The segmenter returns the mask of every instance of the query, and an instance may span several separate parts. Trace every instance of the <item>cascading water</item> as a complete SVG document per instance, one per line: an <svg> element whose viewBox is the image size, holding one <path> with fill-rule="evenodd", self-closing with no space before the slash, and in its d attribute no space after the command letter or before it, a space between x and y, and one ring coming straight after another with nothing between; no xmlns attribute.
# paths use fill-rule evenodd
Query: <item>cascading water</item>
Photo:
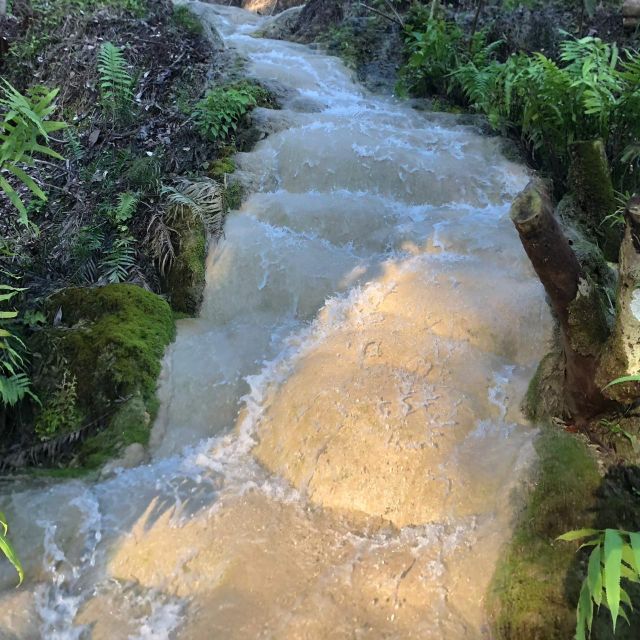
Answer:
<svg viewBox="0 0 640 640"><path fill-rule="evenodd" d="M509 202L526 181L525 169L501 157L498 143L447 115L419 113L393 100L367 94L336 59L300 45L251 37L263 19L238 9L193 3L192 8L221 32L227 44L247 58L250 75L286 88L283 111L258 110L255 116L272 135L236 159L242 176L255 193L227 221L225 237L210 252L204 305L199 318L180 322L178 337L167 353L160 391L162 407L152 435L153 462L93 483L82 481L4 486L3 498L30 581L18 591L10 589L14 577L4 562L1 567L0 638L151 638L224 639L409 638L453 640L486 637L482 600L513 516L512 494L532 460L534 431L520 417L518 403L548 335L550 323L539 284L531 272L507 216Z"/></svg>

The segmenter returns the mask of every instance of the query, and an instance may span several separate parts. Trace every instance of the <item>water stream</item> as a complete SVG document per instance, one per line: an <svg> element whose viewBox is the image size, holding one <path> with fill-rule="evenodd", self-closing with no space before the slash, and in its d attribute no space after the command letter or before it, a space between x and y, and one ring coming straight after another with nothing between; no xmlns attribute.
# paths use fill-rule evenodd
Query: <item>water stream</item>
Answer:
<svg viewBox="0 0 640 640"><path fill-rule="evenodd" d="M199 318L180 321L177 339L166 355L160 388L161 410L152 435L152 462L97 481L16 482L2 487L2 499L30 580L21 590L11 589L14 576L3 562L0 571L0 638L92 639L402 639L453 640L487 638L483 598L514 514L514 495L532 461L535 432L521 417L519 403L549 334L550 323L542 292L508 219L509 202L527 181L526 169L502 157L500 144L450 115L420 112L390 98L371 95L355 82L340 61L306 46L251 37L263 19L238 9L194 3L193 7L246 59L248 74L279 87L285 96L282 111L258 109L254 118L270 135L236 159L241 176L254 193L227 219L225 237L210 251L204 304Z"/></svg>

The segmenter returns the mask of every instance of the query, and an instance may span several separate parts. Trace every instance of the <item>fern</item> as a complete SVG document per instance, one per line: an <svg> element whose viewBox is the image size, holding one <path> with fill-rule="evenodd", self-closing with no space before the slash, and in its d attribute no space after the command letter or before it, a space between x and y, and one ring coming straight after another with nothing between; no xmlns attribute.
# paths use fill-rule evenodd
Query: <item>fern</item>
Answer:
<svg viewBox="0 0 640 640"><path fill-rule="evenodd" d="M115 239L112 245L102 258L99 264L101 279L109 283L118 283L123 282L129 279L131 272L135 266L135 241L133 237L129 235L121 235Z"/></svg>
<svg viewBox="0 0 640 640"><path fill-rule="evenodd" d="M0 309L0 403L9 406L15 405L28 395L37 400L30 387L31 382L26 372L26 363L24 355L26 351L24 343L15 333L11 324L17 322L18 312L14 310ZM11 301L25 289L8 284L0 284L0 303L6 303ZM5 277L11 277L10 274L5 273Z"/></svg>
<svg viewBox="0 0 640 640"><path fill-rule="evenodd" d="M65 132L65 143L67 151L67 155L72 161L79 162L85 155L85 150L75 130L71 129L67 129Z"/></svg>
<svg viewBox="0 0 640 640"><path fill-rule="evenodd" d="M76 275L80 276L81 280L87 283L94 283L99 277L98 271L96 253L102 249L105 239L105 234L103 230L100 226L86 226L79 229L72 245L72 256L76 270Z"/></svg>
<svg viewBox="0 0 640 640"><path fill-rule="evenodd" d="M113 120L125 119L130 110L133 100L133 90L134 84L133 79L127 70L127 63L121 49L110 42L106 42L101 47L98 53L98 71L100 76L99 85L102 101L105 107L110 110Z"/></svg>
<svg viewBox="0 0 640 640"><path fill-rule="evenodd" d="M118 195L117 206L110 213L110 218L117 224L123 224L129 221L135 213L139 202L139 195L136 193L130 192L126 192Z"/></svg>
<svg viewBox="0 0 640 640"><path fill-rule="evenodd" d="M23 95L7 82L3 81L0 109L5 111L0 127L0 188L19 212L19 220L25 226L29 224L28 211L17 192L7 179L7 174L11 174L26 186L34 196L43 202L47 200L46 194L33 178L25 171L25 167L33 167L38 156L47 156L57 159L63 158L48 146L50 134L66 127L66 123L48 120L55 110L55 99L59 90L48 91L40 87L33 88Z"/></svg>
<svg viewBox="0 0 640 640"><path fill-rule="evenodd" d="M176 253L175 248L174 237L175 231L166 223L165 216L161 213L157 213L152 215L147 228L146 244L149 245L152 254L158 266L161 275L166 276L175 258Z"/></svg>
<svg viewBox="0 0 640 640"><path fill-rule="evenodd" d="M14 406L20 402L24 397L31 394L31 381L29 377L26 373L22 373L9 376L0 374L0 402L5 405L10 406Z"/></svg>

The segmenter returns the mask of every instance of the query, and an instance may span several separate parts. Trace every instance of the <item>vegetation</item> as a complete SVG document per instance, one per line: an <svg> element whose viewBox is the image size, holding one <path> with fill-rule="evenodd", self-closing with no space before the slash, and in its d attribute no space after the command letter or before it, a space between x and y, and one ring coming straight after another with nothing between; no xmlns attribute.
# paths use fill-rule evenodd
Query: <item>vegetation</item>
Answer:
<svg viewBox="0 0 640 640"><path fill-rule="evenodd" d="M258 104L255 97L251 92L244 89L228 88L217 88L209 90L201 100L195 105L194 118L201 133L213 140L225 139L236 130L242 117Z"/></svg>
<svg viewBox="0 0 640 640"><path fill-rule="evenodd" d="M26 349L23 341L17 336L12 327L18 316L18 310L0 310L0 403L10 407L14 406L26 396L35 397L31 391L31 382L28 372L26 358ZM9 284L0 284L0 303L9 302L24 290Z"/></svg>
<svg viewBox="0 0 640 640"><path fill-rule="evenodd" d="M574 141L601 138L604 142L619 185L635 183L640 155L637 142L640 136L640 95L637 90L640 79L640 55L629 50L619 51L617 46L591 36L578 39L567 38L560 46L559 60L550 59L542 53L515 53L502 62L496 58L502 42L486 43L486 33L478 32L469 41L455 23L435 18L420 26L410 25L406 37L408 59L402 73L403 85L417 94L444 93L486 116L494 127L506 133L517 133L536 160L556 177L566 181L570 162L569 149Z"/></svg>
<svg viewBox="0 0 640 640"><path fill-rule="evenodd" d="M536 444L539 460L533 489L524 512L521 516L509 546L498 567L491 590L490 606L496 637L500 640L565 640L572 635L575 625L571 609L579 588L579 572L574 563L572 549L554 542L557 537L572 527L585 527L591 524L592 510L595 505L595 492L601 481L596 462L586 445L571 435L547 427Z"/></svg>
<svg viewBox="0 0 640 640"><path fill-rule="evenodd" d="M3 465L23 465L25 457L47 464L94 468L133 442L145 442L155 409L155 382L164 348L173 334L173 312L156 294L167 296L175 312L196 314L202 295L207 242L221 234L227 208L239 204L240 187L228 183L237 134L249 125L248 112L256 105L275 106L271 95L257 84L236 79L211 86L209 79L212 68L228 73L203 41L203 26L193 13L166 0L28 0L8 6L14 14L7 37L8 52L0 60L0 76L4 77L0 107L3 129L0 157L0 187L8 197L1 202L0 283L0 457ZM128 302L147 312L145 317L129 312ZM98 350L104 354L105 361L91 362ZM56 101L63 105L64 118L56 114ZM30 84L36 80L56 90Z"/></svg>
<svg viewBox="0 0 640 640"><path fill-rule="evenodd" d="M589 558L587 575L582 585L577 610L576 640L584 640L591 635L595 607L606 606L610 611L614 633L619 615L629 623L629 619L623 607L633 608L630 596L620 583L622 579L637 583L640 582L640 533L636 533L611 529L601 530L589 529L573 530L560 536L559 540L570 541L586 539L582 546L593 547Z"/></svg>
<svg viewBox="0 0 640 640"><path fill-rule="evenodd" d="M58 90L49 91L40 87L33 87L24 95L18 92L12 85L5 81L2 90L4 95L0 99L0 107L4 112L0 135L0 188L19 212L20 222L25 226L29 222L27 209L22 199L7 177L9 173L28 188L33 195L43 201L47 201L47 195L34 179L23 167L33 167L36 157L43 155L62 160L62 156L48 146L50 134L66 127L63 122L48 120L55 110L55 100Z"/></svg>
<svg viewBox="0 0 640 640"><path fill-rule="evenodd" d="M110 113L114 121L120 118L128 118L133 100L133 79L127 70L127 64L121 49L110 42L106 42L101 46L98 56L98 71L100 75L99 85L103 104Z"/></svg>
<svg viewBox="0 0 640 640"><path fill-rule="evenodd" d="M6 517L4 513L0 512L0 550L17 571L19 579L19 584L21 584L24 578L24 572L20 560L13 547L8 537L8 525Z"/></svg>

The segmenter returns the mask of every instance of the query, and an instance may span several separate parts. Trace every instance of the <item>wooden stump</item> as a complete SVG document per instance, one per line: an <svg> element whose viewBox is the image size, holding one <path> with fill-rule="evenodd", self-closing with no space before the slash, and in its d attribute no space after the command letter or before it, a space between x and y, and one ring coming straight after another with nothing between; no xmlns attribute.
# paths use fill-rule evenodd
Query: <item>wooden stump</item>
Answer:
<svg viewBox="0 0 640 640"><path fill-rule="evenodd" d="M606 338L606 324L598 311L599 307L597 292L584 273L553 212L553 208L546 188L542 182L534 179L517 197L511 206L511 218L517 230L524 248L549 298L550 303L559 321L561 332L561 342L565 363L565 383L564 388L565 404L572 417L578 422L585 421L602 411L607 402L595 380L601 341ZM586 332L579 314L580 309L595 310L595 317L585 318ZM605 327L605 334L591 331L594 321L599 328Z"/></svg>

